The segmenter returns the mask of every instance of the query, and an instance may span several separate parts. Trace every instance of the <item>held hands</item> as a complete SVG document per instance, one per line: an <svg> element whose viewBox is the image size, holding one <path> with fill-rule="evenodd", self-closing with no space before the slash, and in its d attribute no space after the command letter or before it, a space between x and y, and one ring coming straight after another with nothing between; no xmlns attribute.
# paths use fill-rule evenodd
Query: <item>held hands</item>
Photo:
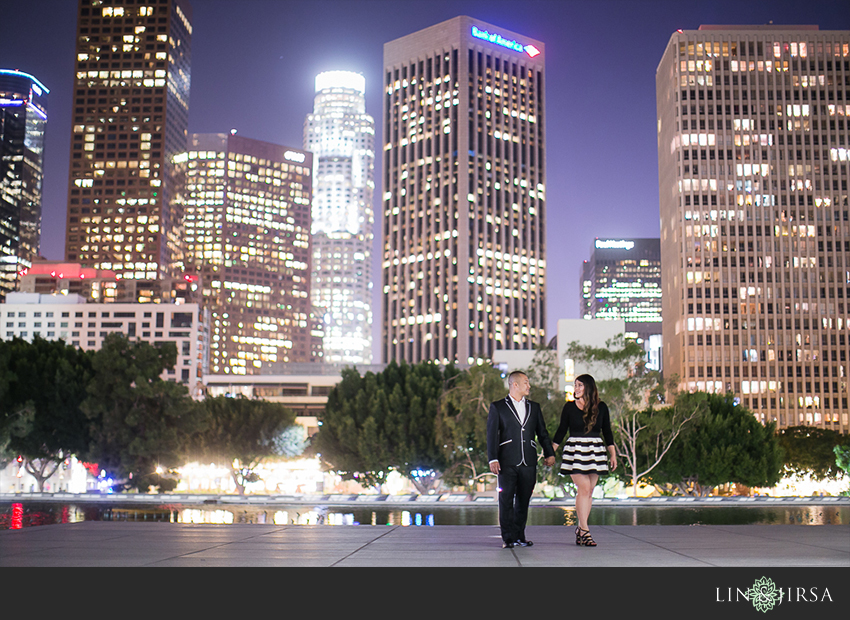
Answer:
<svg viewBox="0 0 850 620"><path fill-rule="evenodd" d="M546 465L551 467L555 464L555 460L556 460L554 456L550 456L552 457L547 457L544 461ZM559 446L559 444L553 442L552 445L553 451L556 452Z"/></svg>
<svg viewBox="0 0 850 620"><path fill-rule="evenodd" d="M556 460L554 456L549 456L551 457L546 457L544 460L545 465L550 467L554 465ZM559 444L553 443L552 442L553 451L557 451L558 445Z"/></svg>

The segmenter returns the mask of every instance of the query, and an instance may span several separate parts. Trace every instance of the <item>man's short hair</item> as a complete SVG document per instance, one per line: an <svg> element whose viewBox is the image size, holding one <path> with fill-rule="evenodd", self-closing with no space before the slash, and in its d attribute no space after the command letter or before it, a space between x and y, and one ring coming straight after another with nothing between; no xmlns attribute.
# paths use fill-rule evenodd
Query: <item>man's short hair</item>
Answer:
<svg viewBox="0 0 850 620"><path fill-rule="evenodd" d="M517 370L510 373L508 379L508 385L510 386L514 384L514 383L518 381L520 376L527 377L527 375L525 372Z"/></svg>

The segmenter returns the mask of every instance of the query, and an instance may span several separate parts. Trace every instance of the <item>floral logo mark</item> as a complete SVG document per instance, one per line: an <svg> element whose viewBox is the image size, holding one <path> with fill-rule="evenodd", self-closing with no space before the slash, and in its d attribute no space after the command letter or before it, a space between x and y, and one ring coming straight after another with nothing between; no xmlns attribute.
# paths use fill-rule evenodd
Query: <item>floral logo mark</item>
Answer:
<svg viewBox="0 0 850 620"><path fill-rule="evenodd" d="M764 577L760 579L756 580L752 587L748 590L747 594L754 607L759 611L765 613L781 601L783 592L779 590L771 579Z"/></svg>

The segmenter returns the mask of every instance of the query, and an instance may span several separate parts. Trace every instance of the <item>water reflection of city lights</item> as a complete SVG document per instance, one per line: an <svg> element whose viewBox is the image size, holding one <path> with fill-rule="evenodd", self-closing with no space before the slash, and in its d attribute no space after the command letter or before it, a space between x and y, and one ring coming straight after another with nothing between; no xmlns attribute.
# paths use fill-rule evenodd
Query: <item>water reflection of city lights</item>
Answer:
<svg viewBox="0 0 850 620"><path fill-rule="evenodd" d="M411 517L411 513L407 511L402 511L401 516L401 525L406 527L412 524L419 526L423 526L423 514L417 513ZM435 522L433 514L429 514L424 517L424 524L427 526L434 526ZM388 525L392 525L391 521Z"/></svg>
<svg viewBox="0 0 850 620"><path fill-rule="evenodd" d="M234 516L232 512L224 510L207 511L195 509L187 509L182 511L181 516L181 522L186 523L203 524L207 523L212 524L232 524L234 520Z"/></svg>
<svg viewBox="0 0 850 620"><path fill-rule="evenodd" d="M326 510L321 509L308 511L303 513L295 512L290 516L289 511L278 511L273 514L273 524L278 525L354 525L358 524L353 513L333 513L327 514Z"/></svg>
<svg viewBox="0 0 850 620"><path fill-rule="evenodd" d="M12 514L11 525L10 529L22 529L23 525L23 505L19 503L14 503L12 506Z"/></svg>
<svg viewBox="0 0 850 620"><path fill-rule="evenodd" d="M329 515L328 524L333 525L352 525L356 524L354 519L354 515L350 513L343 514L335 514Z"/></svg>

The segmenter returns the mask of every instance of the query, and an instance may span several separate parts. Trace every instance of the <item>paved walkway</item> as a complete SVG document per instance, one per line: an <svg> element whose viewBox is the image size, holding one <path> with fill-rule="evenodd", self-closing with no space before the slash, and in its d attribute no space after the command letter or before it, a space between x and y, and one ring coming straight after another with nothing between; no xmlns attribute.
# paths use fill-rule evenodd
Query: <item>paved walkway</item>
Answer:
<svg viewBox="0 0 850 620"><path fill-rule="evenodd" d="M571 528L560 526L530 526L526 532L535 545L527 548L502 549L497 526L334 526L101 522L92 521L0 531L0 567L739 567L850 567L850 525L596 526L591 529L599 547L593 548L576 547Z"/></svg>

